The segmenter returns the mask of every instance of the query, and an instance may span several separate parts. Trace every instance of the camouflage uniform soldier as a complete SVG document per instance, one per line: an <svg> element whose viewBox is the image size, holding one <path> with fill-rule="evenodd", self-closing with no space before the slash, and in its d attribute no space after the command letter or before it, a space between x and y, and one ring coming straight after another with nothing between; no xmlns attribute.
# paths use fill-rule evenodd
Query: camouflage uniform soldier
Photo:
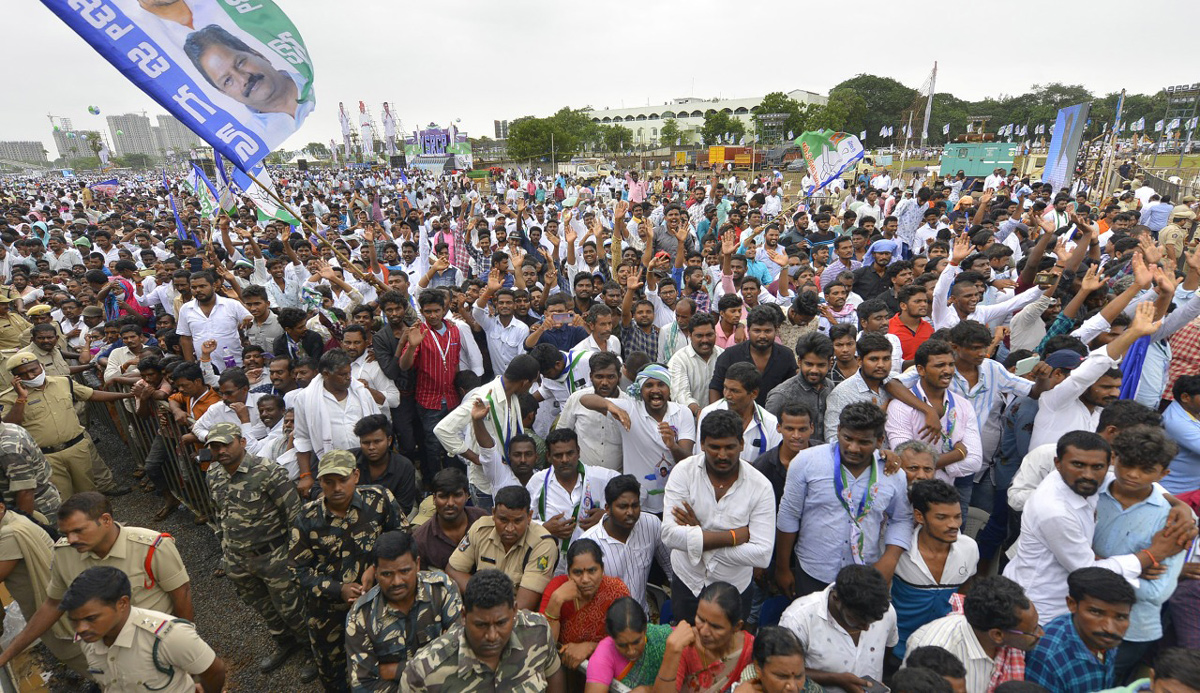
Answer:
<svg viewBox="0 0 1200 693"><path fill-rule="evenodd" d="M422 571L416 541L406 532L390 532L380 537L375 550L375 586L354 603L346 624L346 646L351 690L355 693L392 693L399 690L399 677L407 660L459 620L462 608L461 598L456 587L442 571Z"/></svg>
<svg viewBox="0 0 1200 693"><path fill-rule="evenodd" d="M556 644L549 623L542 614L516 609L513 581L497 569L485 569L471 576L463 597L464 611L461 621L410 659L401 678L400 689L406 693L472 693L486 691L504 691L508 693L563 693L565 686Z"/></svg>
<svg viewBox="0 0 1200 693"><path fill-rule="evenodd" d="M356 488L359 476L354 456L346 450L331 450L319 462L318 478L323 496L305 504L291 531L290 563L298 578L304 595L309 638L321 681L327 691L348 691L345 649L345 624L350 605L363 596L374 577L374 566L367 563L381 533L402 528L403 515L390 491L373 485Z"/></svg>
<svg viewBox="0 0 1200 693"><path fill-rule="evenodd" d="M215 425L205 441L217 463L209 468L207 475L216 508L227 575L241 599L263 617L278 647L277 651L259 662L259 670L266 674L278 668L295 652L305 648L308 642L300 596L300 587L288 565L290 529L299 513L301 503L294 486L281 466L246 453L242 432L238 425L226 422ZM303 672L302 679L311 681L316 675L315 667Z"/></svg>
<svg viewBox="0 0 1200 693"><path fill-rule="evenodd" d="M47 522L54 518L61 503L61 498L56 487L51 482L51 470L50 465L32 437L23 427L11 424L0 423L0 495L9 507L30 515L35 510L43 515Z"/></svg>

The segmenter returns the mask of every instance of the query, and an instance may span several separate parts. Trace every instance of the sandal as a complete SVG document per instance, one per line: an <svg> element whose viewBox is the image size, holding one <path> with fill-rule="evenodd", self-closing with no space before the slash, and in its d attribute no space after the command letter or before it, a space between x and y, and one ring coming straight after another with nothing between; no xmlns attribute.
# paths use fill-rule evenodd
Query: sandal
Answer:
<svg viewBox="0 0 1200 693"><path fill-rule="evenodd" d="M163 506L153 517L153 521L160 522L166 520L171 515L180 508L180 504L168 505Z"/></svg>

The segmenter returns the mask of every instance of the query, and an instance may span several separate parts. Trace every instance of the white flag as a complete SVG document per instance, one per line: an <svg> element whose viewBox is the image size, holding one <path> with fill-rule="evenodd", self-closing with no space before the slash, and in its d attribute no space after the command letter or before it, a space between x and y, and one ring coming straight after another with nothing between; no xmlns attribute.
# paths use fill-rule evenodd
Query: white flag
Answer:
<svg viewBox="0 0 1200 693"><path fill-rule="evenodd" d="M1187 123L1187 130L1194 130L1197 126L1199 118L1197 117L1192 117Z"/></svg>
<svg viewBox="0 0 1200 693"><path fill-rule="evenodd" d="M1161 132L1163 129L1164 121L1162 120L1158 120L1160 121L1157 121L1154 127L1154 131L1157 132Z"/></svg>
<svg viewBox="0 0 1200 693"><path fill-rule="evenodd" d="M747 136L743 135L740 139L739 144L740 146L744 146L746 143L746 137Z"/></svg>
<svg viewBox="0 0 1200 693"><path fill-rule="evenodd" d="M879 133L879 136L884 137L887 135L887 126L882 126Z"/></svg>
<svg viewBox="0 0 1200 693"><path fill-rule="evenodd" d="M681 143L681 138L677 137L675 142L676 146L679 146Z"/></svg>
<svg viewBox="0 0 1200 693"><path fill-rule="evenodd" d="M944 135L948 135L950 130L950 124L948 123L943 126L943 127L942 131Z"/></svg>
<svg viewBox="0 0 1200 693"><path fill-rule="evenodd" d="M1173 130L1180 128L1180 118L1175 118L1171 120L1169 126L1168 124L1168 129Z"/></svg>
<svg viewBox="0 0 1200 693"><path fill-rule="evenodd" d="M790 140L794 139L794 136L793 131L789 130L787 137Z"/></svg>
<svg viewBox="0 0 1200 693"><path fill-rule="evenodd" d="M866 139L866 130L860 132L860 141L865 141Z"/></svg>

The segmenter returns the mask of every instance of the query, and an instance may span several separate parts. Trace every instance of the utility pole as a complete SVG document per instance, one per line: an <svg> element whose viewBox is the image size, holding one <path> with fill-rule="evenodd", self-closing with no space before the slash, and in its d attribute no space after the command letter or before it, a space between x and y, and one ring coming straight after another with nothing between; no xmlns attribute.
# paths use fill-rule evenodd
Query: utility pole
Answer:
<svg viewBox="0 0 1200 693"><path fill-rule="evenodd" d="M555 151L555 143L554 134L552 131L551 135L552 153L552 170L556 176L557 174L557 163Z"/></svg>

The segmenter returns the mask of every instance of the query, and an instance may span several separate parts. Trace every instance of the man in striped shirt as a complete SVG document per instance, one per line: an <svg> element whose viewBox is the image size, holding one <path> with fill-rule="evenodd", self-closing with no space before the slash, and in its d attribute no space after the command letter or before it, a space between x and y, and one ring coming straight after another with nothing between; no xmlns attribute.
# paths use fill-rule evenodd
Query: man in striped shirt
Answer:
<svg viewBox="0 0 1200 693"><path fill-rule="evenodd" d="M652 563L656 559L670 580L673 576L670 560L670 551L661 541L661 519L651 514L642 514L640 498L641 487L636 477L626 474L609 479L605 487L605 514L603 520L583 533L582 538L594 540L602 547L605 560L605 574L620 578L627 586L631 596L646 608L646 586Z"/></svg>

